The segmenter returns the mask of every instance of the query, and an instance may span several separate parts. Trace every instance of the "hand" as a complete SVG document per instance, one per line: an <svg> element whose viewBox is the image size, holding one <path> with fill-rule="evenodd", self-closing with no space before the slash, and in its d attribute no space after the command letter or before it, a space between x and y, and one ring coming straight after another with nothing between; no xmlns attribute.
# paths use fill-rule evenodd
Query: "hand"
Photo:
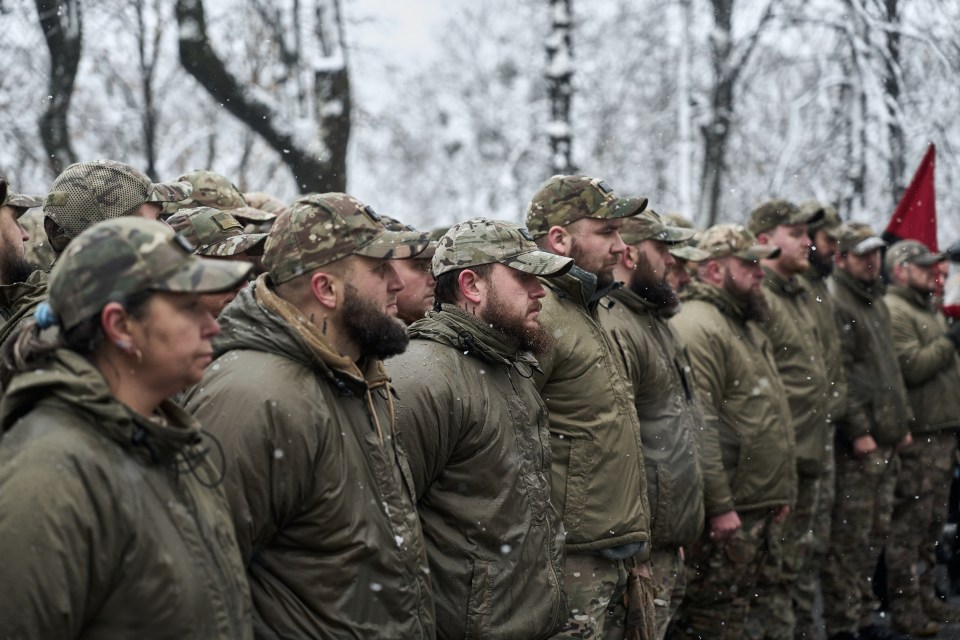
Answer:
<svg viewBox="0 0 960 640"><path fill-rule="evenodd" d="M711 540L716 542L724 540L741 527L741 521L736 511L732 510L727 512L710 517L710 531L709 536Z"/></svg>
<svg viewBox="0 0 960 640"><path fill-rule="evenodd" d="M910 446L913 442L912 433L908 432L897 445L897 450Z"/></svg>
<svg viewBox="0 0 960 640"><path fill-rule="evenodd" d="M855 456L862 457L876 450L877 449L877 445L874 439L869 435L857 437L853 442L853 451Z"/></svg>
<svg viewBox="0 0 960 640"><path fill-rule="evenodd" d="M786 521L791 511L791 510L789 505L782 505L775 510L773 518L774 523L780 524Z"/></svg>

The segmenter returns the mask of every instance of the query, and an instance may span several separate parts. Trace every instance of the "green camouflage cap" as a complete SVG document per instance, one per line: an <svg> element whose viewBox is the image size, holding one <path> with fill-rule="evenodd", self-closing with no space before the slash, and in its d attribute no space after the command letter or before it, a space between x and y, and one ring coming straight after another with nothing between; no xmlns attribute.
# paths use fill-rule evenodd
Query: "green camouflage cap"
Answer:
<svg viewBox="0 0 960 640"><path fill-rule="evenodd" d="M274 217L286 211L287 205L279 199L271 195L264 192L247 192L242 195L249 206L257 210L273 214Z"/></svg>
<svg viewBox="0 0 960 640"><path fill-rule="evenodd" d="M827 235L836 240L839 240L842 232L842 222L835 207L831 205L812 200L803 203L798 207L804 212L812 215L821 210L823 215L813 222L808 223L810 231L823 230Z"/></svg>
<svg viewBox="0 0 960 640"><path fill-rule="evenodd" d="M924 244L915 240L902 240L890 245L885 254L885 269L889 274L896 265L907 263L923 266L930 266L946 260L947 256L943 253L933 252Z"/></svg>
<svg viewBox="0 0 960 640"><path fill-rule="evenodd" d="M853 222L849 222L842 227L838 244L839 251L844 254L849 253L853 253L856 255L862 255L874 250L885 247L889 244L878 236L869 225L863 223Z"/></svg>
<svg viewBox="0 0 960 640"><path fill-rule="evenodd" d="M709 258L710 254L689 244L673 244L668 247L668 252L676 258L687 261L699 262Z"/></svg>
<svg viewBox="0 0 960 640"><path fill-rule="evenodd" d="M420 233L417 229L410 225L403 223L396 219L385 215L380 215L385 226L389 231L400 232L411 232ZM432 259L437 249L439 237L436 239L430 238L431 234L427 231L427 236L429 243L427 247L421 252L416 255L416 259Z"/></svg>
<svg viewBox="0 0 960 640"><path fill-rule="evenodd" d="M250 206L245 206L232 209L229 209L229 213L235 218L244 222L254 222L258 223L267 222L271 222L275 220L278 214Z"/></svg>
<svg viewBox="0 0 960 640"><path fill-rule="evenodd" d="M823 209L817 209L812 212L804 211L791 202L781 199L772 199L758 205L750 214L748 224L749 231L755 235L761 233L769 231L781 225L811 224L823 218Z"/></svg>
<svg viewBox="0 0 960 640"><path fill-rule="evenodd" d="M166 220L167 224L186 238L195 248L195 253L199 255L222 257L246 254L253 256L262 255L266 234L247 234L243 232L243 225L233 216L227 212L208 207L200 207L181 211Z"/></svg>
<svg viewBox="0 0 960 640"><path fill-rule="evenodd" d="M382 259L401 259L415 257L428 246L428 237L426 233L389 231L380 216L370 207L343 192L305 195L293 202L287 212L278 217L268 236L264 253L263 262L274 283L279 284L351 255L358 255Z"/></svg>
<svg viewBox="0 0 960 640"><path fill-rule="evenodd" d="M584 176L573 176L557 175L550 178L538 191L529 204L526 215L526 224L534 237L544 236L552 226L564 227L584 218L600 219L625 218L633 216L644 210L647 205L647 198L618 198L603 180Z"/></svg>
<svg viewBox="0 0 960 640"><path fill-rule="evenodd" d="M626 244L633 245L648 239L670 244L676 244L686 242L694 237L696 230L666 225L660 215L650 209L646 209L635 216L627 219L619 231L621 237Z"/></svg>
<svg viewBox="0 0 960 640"><path fill-rule="evenodd" d="M45 196L20 194L11 191L8 183L5 183L5 188L0 199L0 206L9 206L16 210L15 216L18 220L29 209L42 206L44 202Z"/></svg>
<svg viewBox="0 0 960 640"><path fill-rule="evenodd" d="M48 301L64 330L68 330L99 312L109 301L123 302L132 295L147 291L211 293L232 289L244 280L252 265L244 262L205 259L192 255L193 248L183 237L161 222L134 217L106 220L90 227L71 242L55 265L49 281Z"/></svg>
<svg viewBox="0 0 960 640"><path fill-rule="evenodd" d="M713 226L704 231L697 248L707 253L709 259L717 259L732 256L743 260L754 261L777 257L780 253L780 248L773 245L762 245L758 243L754 234L740 224L722 223Z"/></svg>
<svg viewBox="0 0 960 640"><path fill-rule="evenodd" d="M528 230L513 223L486 219L480 216L455 225L441 238L432 263L433 275L437 276L450 271L494 263L498 263L524 272L546 277L562 275L573 267L573 259L542 251L537 246Z"/></svg>
<svg viewBox="0 0 960 640"><path fill-rule="evenodd" d="M180 204L180 209L186 208L206 206L222 210L230 210L249 205L240 191L227 177L212 171L198 170L180 176L176 180L190 183L193 187L192 198Z"/></svg>

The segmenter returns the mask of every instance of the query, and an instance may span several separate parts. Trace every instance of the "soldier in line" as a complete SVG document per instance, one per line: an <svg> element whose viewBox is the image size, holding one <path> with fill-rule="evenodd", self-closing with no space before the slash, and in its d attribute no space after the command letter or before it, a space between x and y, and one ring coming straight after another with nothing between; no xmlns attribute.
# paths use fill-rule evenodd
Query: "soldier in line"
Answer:
<svg viewBox="0 0 960 640"><path fill-rule="evenodd" d="M771 344L777 369L785 390L796 443L797 497L788 519L781 525L775 526L757 592L763 595L750 605L748 637L758 640L793 640L797 620L794 611L797 580L812 556L812 528L830 428L826 408L829 385L812 295L803 277L809 267L810 240L807 225L823 218L823 211L805 212L786 200L775 199L762 203L751 212L747 226L761 244L777 246L780 250L776 256L763 260L763 288L769 311L761 325Z"/></svg>
<svg viewBox="0 0 960 640"><path fill-rule="evenodd" d="M613 270L625 246L618 232L624 219L640 213L646 206L645 198L619 199L602 180L581 176L553 176L538 190L527 209L526 223L541 250L574 259L577 266L561 277L541 280L548 293L542 302L541 323L556 340L556 348L539 358L541 370L533 374L549 412L552 456L551 498L562 515L567 537L564 582L570 609L569 617L558 637L651 638L656 637L652 579L650 575L650 515L639 423L633 401L633 391L612 345L599 323L597 305L614 283Z"/></svg>
<svg viewBox="0 0 960 640"><path fill-rule="evenodd" d="M187 393L185 405L221 441L227 460L225 486L253 597L255 630L258 637L345 637L430 639L435 636L434 609L425 547L415 506L415 490L406 454L396 431L394 393L381 359L403 352L408 342L404 327L396 318L396 295L403 285L390 259L415 256L428 245L425 234L389 232L374 210L344 193L301 196L277 221L269 235L262 260L268 272L242 291L220 316L223 332L215 345L215 360L200 383Z"/></svg>
<svg viewBox="0 0 960 640"><path fill-rule="evenodd" d="M436 603L438 638L453 640L479 636L488 640L523 638L534 640L550 637L567 620L567 607L563 592L563 529L559 513L550 500L550 446L546 410L532 379L540 355L553 348L554 339L539 323L540 301L546 294L537 277L554 278L570 270L573 260L538 250L527 230L513 224L477 218L453 226L440 241L433 262L440 308L407 328L412 341L406 352L388 361L398 395L397 421L407 448L430 565Z"/></svg>
<svg viewBox="0 0 960 640"><path fill-rule="evenodd" d="M890 599L894 628L911 636L934 636L939 630L939 623L960 619L960 610L942 603L936 596L934 587L935 545L947 516L957 431L960 426L960 359L956 353L960 343L960 322L947 327L944 317L934 306L938 267L946 259L943 254L933 253L919 241L905 240L893 244L886 252L885 265L891 284L884 298L890 312L894 347L905 383L914 419L910 427L914 443L900 451L900 467L896 487L890 539L886 551Z"/></svg>
<svg viewBox="0 0 960 640"><path fill-rule="evenodd" d="M668 634L670 638L741 640L758 574L767 552L771 527L787 518L796 493L795 442L786 394L777 370L770 342L757 323L766 319L765 301L760 287L763 276L759 261L779 255L777 246L757 244L755 236L738 224L719 224L705 231L697 246L710 257L698 263L697 280L688 288L684 305L671 324L689 353L695 387L704 407L706 425L702 453L707 531L692 547L688 559L687 593Z"/></svg>
<svg viewBox="0 0 960 640"><path fill-rule="evenodd" d="M397 294L398 319L408 325L425 317L426 313L434 308L434 299L435 277L431 269L433 257L437 248L437 240L431 240L428 248L413 258L395 261L394 266L404 283L404 288ZM382 216L388 229L395 231L416 232L414 228L387 216Z"/></svg>
<svg viewBox="0 0 960 640"><path fill-rule="evenodd" d="M893 640L904 636L874 622L873 614L878 604L872 589L872 578L881 551L888 540L897 465L896 447L910 444L909 426L912 416L893 344L889 311L883 300L880 278L881 250L887 244L865 224L849 223L842 232L836 266L830 285L841 322L844 369L848 387L847 411L836 428L836 492L829 552L822 578L824 601L824 617L829 637L834 639Z"/></svg>
<svg viewBox="0 0 960 640"><path fill-rule="evenodd" d="M657 638L664 638L669 623L683 599L685 588L684 548L694 543L702 533L704 520L703 480L697 441L705 427L702 411L694 389L689 360L667 321L678 309L677 295L667 282L667 275L675 262L671 250L680 245L701 259L708 255L685 245L694 235L694 230L666 226L656 213L648 209L636 216L625 220L620 232L626 246L614 271L615 278L626 285L612 292L600 306L600 318L632 384L635 405L640 423L651 515L652 548L651 557L655 595Z"/></svg>
<svg viewBox="0 0 960 640"><path fill-rule="evenodd" d="M33 309L45 296L47 273L33 269L26 257L25 244L31 239L21 222L22 217L29 209L41 206L43 202L42 197L14 193L7 182L0 178L0 319L4 324L14 320L14 327L25 314L24 309ZM0 333L0 344L7 337Z"/></svg>

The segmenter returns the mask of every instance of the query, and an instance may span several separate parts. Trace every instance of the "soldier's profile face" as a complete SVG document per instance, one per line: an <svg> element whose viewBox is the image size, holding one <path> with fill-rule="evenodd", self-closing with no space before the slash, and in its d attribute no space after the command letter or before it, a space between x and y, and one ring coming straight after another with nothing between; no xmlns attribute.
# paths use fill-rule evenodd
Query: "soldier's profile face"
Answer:
<svg viewBox="0 0 960 640"><path fill-rule="evenodd" d="M355 255L350 257L351 263L347 271L346 281L356 290L362 299L371 303L376 309L393 317L397 317L397 295L404 287L404 282L397 271L393 260L371 258L364 256Z"/></svg>
<svg viewBox="0 0 960 640"><path fill-rule="evenodd" d="M906 283L908 287L924 294L930 294L937 290L940 263L926 266L910 263L904 265L906 276Z"/></svg>
<svg viewBox="0 0 960 640"><path fill-rule="evenodd" d="M746 300L754 291L759 291L763 277L763 272L759 262L730 256L722 260L725 271L724 280L724 288L737 299Z"/></svg>
<svg viewBox="0 0 960 640"><path fill-rule="evenodd" d="M665 283L669 272L674 265L676 261L674 257L669 251L669 245L663 242L651 239L647 239L634 246L636 249L645 258L649 266L650 272L656 279L660 283Z"/></svg>
<svg viewBox="0 0 960 640"><path fill-rule="evenodd" d="M867 284L871 284L877 281L880 273L881 251L877 248L860 255L850 252L845 255L838 256L838 266L855 279Z"/></svg>
<svg viewBox="0 0 960 640"><path fill-rule="evenodd" d="M613 280L613 271L626 247L619 233L622 222L618 220L599 220L588 218L583 218L565 227L571 236L571 247L569 257L572 257L579 267L596 275L600 284L610 284Z"/></svg>
<svg viewBox="0 0 960 640"><path fill-rule="evenodd" d="M28 241L30 237L17 218L18 210L14 207L6 205L0 207L0 284L11 284L24 281L30 274L32 270L25 257L25 251L24 242Z"/></svg>
<svg viewBox="0 0 960 640"><path fill-rule="evenodd" d="M552 341L549 335L539 322L539 317L542 306L540 300L546 295L543 286L535 275L496 263L488 274L480 280L483 298L479 311L480 318L508 336L517 340L520 349L531 351L536 355L544 353L552 347Z"/></svg>
<svg viewBox="0 0 960 640"><path fill-rule="evenodd" d="M398 312L397 317L409 324L423 317L433 307L435 280L431 271L431 259L412 258L391 261L404 283L404 287L397 295Z"/></svg>
<svg viewBox="0 0 960 640"><path fill-rule="evenodd" d="M797 224L795 225L779 225L769 232L770 244L780 247L781 253L774 260L781 269L789 273L804 273L809 267L809 253L812 244L808 236L806 224Z"/></svg>

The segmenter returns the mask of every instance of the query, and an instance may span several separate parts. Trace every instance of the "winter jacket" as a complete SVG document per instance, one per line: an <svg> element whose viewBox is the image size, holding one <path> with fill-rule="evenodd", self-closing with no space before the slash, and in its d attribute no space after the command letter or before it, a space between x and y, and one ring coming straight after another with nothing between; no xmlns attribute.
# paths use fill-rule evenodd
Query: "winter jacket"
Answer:
<svg viewBox="0 0 960 640"><path fill-rule="evenodd" d="M909 429L915 434L960 427L960 358L954 345L945 335L946 325L943 316L932 307L930 298L912 290L892 285L884 299L890 311L893 341L914 417Z"/></svg>
<svg viewBox="0 0 960 640"><path fill-rule="evenodd" d="M0 589L0 638L167 639L231 639L252 637L250 596L226 500L221 486L223 459L210 439L202 438L196 421L169 402L160 406L161 417L150 419L136 414L112 397L104 379L88 360L68 350L58 350L34 370L21 373L11 381L0 408L0 543L3 561Z"/></svg>
<svg viewBox="0 0 960 640"><path fill-rule="evenodd" d="M433 605L425 549L414 504L414 488L406 458L394 431L392 391L382 362L371 359L361 370L350 358L334 353L318 327L269 288L265 275L244 289L219 317L222 331L215 344L215 358L201 382L186 395L185 404L223 444L228 464L226 489L253 596L255 633L258 638L434 638Z"/></svg>
<svg viewBox="0 0 960 640"><path fill-rule="evenodd" d="M769 309L769 316L761 325L771 344L776 365L786 393L795 435L798 473L802 476L817 477L822 473L832 430L828 421L827 402L830 387L819 328L812 307L812 295L805 282L796 276L786 280L765 267L763 285Z"/></svg>
<svg viewBox="0 0 960 640"><path fill-rule="evenodd" d="M703 412L693 386L691 365L686 354L659 308L631 291L622 288L600 303L600 317L631 382L640 425L651 515L651 530L654 548L663 549L690 544L699 539L704 523L703 481L698 441L705 427Z"/></svg>
<svg viewBox="0 0 960 640"><path fill-rule="evenodd" d="M841 333L844 352L844 366L848 387L848 403L846 417L836 425L840 443L848 447L860 436L871 435L879 446L889 446L899 443L908 432L912 416L894 348L889 311L882 297L882 285L867 286L838 269L832 275L830 285L841 321Z"/></svg>
<svg viewBox="0 0 960 640"><path fill-rule="evenodd" d="M47 282L50 274L37 269L29 276L25 282L0 286L0 318L3 322L0 332L0 347L4 344L28 318L32 317L34 310L47 296Z"/></svg>
<svg viewBox="0 0 960 640"><path fill-rule="evenodd" d="M811 291L812 306L823 353L823 358L826 366L829 389L825 406L830 425L829 434L834 432L836 423L845 415L847 402L847 386L843 369L843 352L841 338L840 321L833 296L829 291L827 281L815 267L811 267L806 276L807 283ZM832 442L832 435L828 435L828 443Z"/></svg>
<svg viewBox="0 0 960 640"><path fill-rule="evenodd" d="M452 305L443 305L441 313L432 312L409 327L411 342L406 352L387 362L398 393L397 421L410 460L434 587L439 638L530 639L550 637L568 617L562 584L564 536L559 514L550 501L550 447L545 408L530 377L537 363L529 353L520 352L508 338Z"/></svg>
<svg viewBox="0 0 960 640"><path fill-rule="evenodd" d="M556 339L556 348L539 358L541 369L534 377L548 410L552 452L551 497L563 517L568 552L596 552L632 556L642 561L649 557L650 513L640 431L631 387L619 359L615 357L608 339L598 321L597 304L604 293L595 290L596 277L574 266L570 273L560 277L540 280L548 292L543 300L540 321Z"/></svg>
<svg viewBox="0 0 960 640"><path fill-rule="evenodd" d="M717 445L707 438L704 449L704 472L706 513L709 518L732 510L743 511L792 504L795 499L797 480L795 456L795 440L785 391L775 364L769 340L756 323L747 320L741 303L723 289L696 281L689 286L680 313L670 321L681 342L688 351L707 421L715 431ZM721 465L707 459L712 456L720 458Z"/></svg>

